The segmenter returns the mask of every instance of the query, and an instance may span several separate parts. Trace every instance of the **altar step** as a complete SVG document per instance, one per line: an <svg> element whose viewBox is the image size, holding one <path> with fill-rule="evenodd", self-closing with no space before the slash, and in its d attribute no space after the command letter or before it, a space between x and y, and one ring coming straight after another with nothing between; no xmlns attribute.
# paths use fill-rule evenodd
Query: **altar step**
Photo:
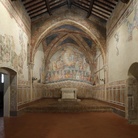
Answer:
<svg viewBox="0 0 138 138"><path fill-rule="evenodd" d="M92 101L83 101L79 102L73 101L59 101L61 102L56 101L50 102L45 100L45 101L40 102L36 104L30 106L25 109L26 112L36 113L53 112L111 112L113 111L111 107L108 105L99 103L96 101L90 100Z"/></svg>
<svg viewBox="0 0 138 138"><path fill-rule="evenodd" d="M102 108L104 107L87 107L81 108L83 107L79 108L81 107L75 108L77 107L73 108L75 107L71 108L73 107L68 108L70 107L47 107L45 108L28 108L27 107L26 112L34 113L38 113L51 112L112 112L112 108L108 107L104 108L106 107Z"/></svg>

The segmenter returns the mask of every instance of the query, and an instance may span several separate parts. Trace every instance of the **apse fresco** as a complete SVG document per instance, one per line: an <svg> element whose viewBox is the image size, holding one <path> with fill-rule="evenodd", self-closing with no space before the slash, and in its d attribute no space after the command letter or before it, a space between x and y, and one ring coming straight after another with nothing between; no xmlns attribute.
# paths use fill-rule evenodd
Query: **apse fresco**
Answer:
<svg viewBox="0 0 138 138"><path fill-rule="evenodd" d="M91 73L90 66L87 59L85 57L81 52L76 49L72 47L67 46L63 48L55 53L50 60L48 67L48 71L46 75L46 83L67 80L83 81L89 83L91 82Z"/></svg>

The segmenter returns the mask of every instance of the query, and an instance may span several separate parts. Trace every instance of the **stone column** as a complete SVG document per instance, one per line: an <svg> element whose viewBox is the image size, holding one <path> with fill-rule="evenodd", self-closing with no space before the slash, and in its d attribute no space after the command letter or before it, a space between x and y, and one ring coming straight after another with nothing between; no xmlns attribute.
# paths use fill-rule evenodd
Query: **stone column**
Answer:
<svg viewBox="0 0 138 138"><path fill-rule="evenodd" d="M29 73L28 77L30 77L28 79L30 83L30 101L34 100L33 99L33 79L32 81L33 75L33 71L34 63L30 62L29 64L28 62L28 72L29 70L28 75Z"/></svg>
<svg viewBox="0 0 138 138"><path fill-rule="evenodd" d="M10 76L8 75L4 75L5 82L4 85L4 117L9 117L10 115L10 104L14 104L13 105L16 103L10 103ZM12 110L12 109L11 108L11 110Z"/></svg>
<svg viewBox="0 0 138 138"><path fill-rule="evenodd" d="M104 100L107 101L107 90L106 92L107 86L107 65L104 65L104 91L105 95Z"/></svg>

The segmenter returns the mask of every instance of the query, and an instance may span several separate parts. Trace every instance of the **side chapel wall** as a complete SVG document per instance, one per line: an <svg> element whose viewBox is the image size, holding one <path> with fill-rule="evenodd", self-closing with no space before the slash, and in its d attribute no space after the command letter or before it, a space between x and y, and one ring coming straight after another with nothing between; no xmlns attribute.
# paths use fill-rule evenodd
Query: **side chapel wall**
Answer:
<svg viewBox="0 0 138 138"><path fill-rule="evenodd" d="M31 38L31 21L24 8L20 1L2 0L0 2L0 11L1 9L0 15L1 19L0 24L0 68L5 67L9 68L16 71L17 73L18 102L18 106L31 101L33 99L32 98L30 90L29 69L30 67L28 66L29 60L29 53Z"/></svg>

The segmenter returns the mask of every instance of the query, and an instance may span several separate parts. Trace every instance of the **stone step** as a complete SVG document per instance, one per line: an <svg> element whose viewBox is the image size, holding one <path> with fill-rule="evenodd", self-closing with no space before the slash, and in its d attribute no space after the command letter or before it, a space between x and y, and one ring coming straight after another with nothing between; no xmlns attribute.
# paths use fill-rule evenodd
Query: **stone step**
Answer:
<svg viewBox="0 0 138 138"><path fill-rule="evenodd" d="M37 113L42 112L112 112L112 108L110 107L97 107L93 106L89 107L85 107L81 106L82 107L78 106L79 107L75 106L48 106L46 107L30 107L26 108L26 112L39 112Z"/></svg>
<svg viewBox="0 0 138 138"><path fill-rule="evenodd" d="M67 101L69 100L64 100L58 101L58 99L43 99L39 101L27 107L26 106L25 112L39 112L37 113L42 112L111 112L113 111L112 107L108 105L98 101L91 99L82 99L79 101L75 100L71 101L72 100Z"/></svg>

